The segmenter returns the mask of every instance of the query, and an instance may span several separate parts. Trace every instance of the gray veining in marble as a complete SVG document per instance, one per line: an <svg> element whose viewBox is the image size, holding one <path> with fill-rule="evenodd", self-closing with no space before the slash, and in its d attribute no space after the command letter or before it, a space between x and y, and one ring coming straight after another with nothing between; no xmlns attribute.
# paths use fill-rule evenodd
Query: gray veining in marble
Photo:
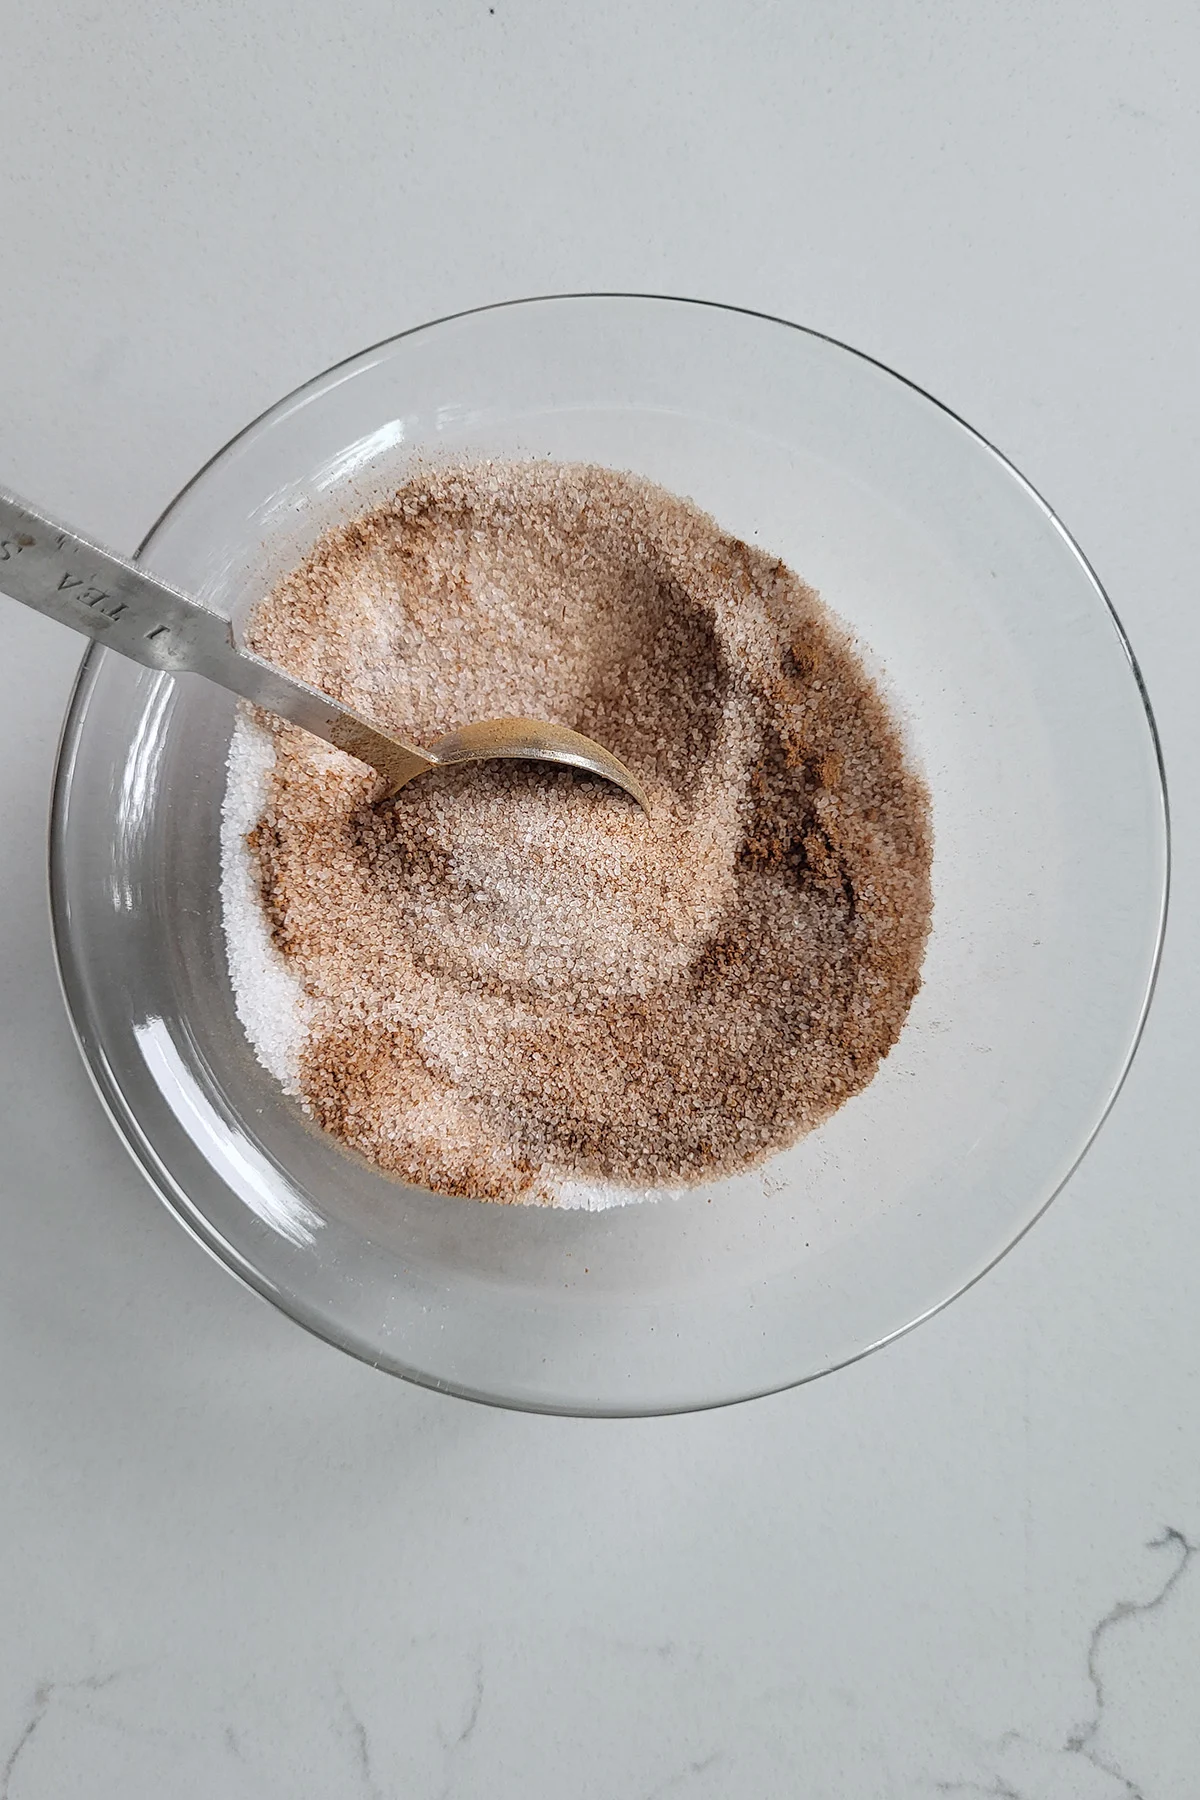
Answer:
<svg viewBox="0 0 1200 1800"><path fill-rule="evenodd" d="M1194 225L1200 146L1200 11L1161 0L963 5L703 0L538 0L150 5L6 7L0 119L0 478L128 550L187 477L246 419L332 360L425 318L520 293L605 287L702 294L810 323L901 369L987 433L1049 497L1098 568L1136 647L1164 735L1176 841L1174 908L1158 995L1137 1063L1097 1146L1033 1233L972 1293L885 1353L805 1390L709 1417L611 1425L505 1417L402 1388L310 1341L211 1266L142 1187L86 1083L60 1005L48 937L43 867L49 768L77 653L44 620L8 621L0 782L0 1800L907 1800L937 1792L1018 1800L1196 1800L1200 1790L1200 1351L1195 1134L1200 979L1200 608L1200 255Z"/></svg>

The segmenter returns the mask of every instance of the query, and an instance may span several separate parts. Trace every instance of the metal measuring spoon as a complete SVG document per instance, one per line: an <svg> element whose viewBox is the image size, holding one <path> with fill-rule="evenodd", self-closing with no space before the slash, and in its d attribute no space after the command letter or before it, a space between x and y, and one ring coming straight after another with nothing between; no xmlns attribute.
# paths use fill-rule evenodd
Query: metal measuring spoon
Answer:
<svg viewBox="0 0 1200 1800"><path fill-rule="evenodd" d="M231 621L204 602L187 596L122 557L100 548L0 487L0 591L142 664L165 672L194 672L321 738L375 768L384 777L386 798L433 768L496 758L522 758L582 769L617 785L649 812L649 798L639 781L620 759L586 736L554 723L529 718L504 718L470 723L424 749L385 734L359 715L234 643Z"/></svg>

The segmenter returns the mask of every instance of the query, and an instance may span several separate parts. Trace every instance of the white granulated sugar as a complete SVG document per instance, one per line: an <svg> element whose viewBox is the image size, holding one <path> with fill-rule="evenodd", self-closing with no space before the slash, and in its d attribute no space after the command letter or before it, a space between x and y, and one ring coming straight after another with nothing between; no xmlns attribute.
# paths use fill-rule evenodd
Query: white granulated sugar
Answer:
<svg viewBox="0 0 1200 1800"><path fill-rule="evenodd" d="M590 1184L582 1182L569 1181L557 1184L553 1190L553 1204L565 1210L579 1210L597 1212L642 1202L682 1198L686 1193L686 1189L654 1188L631 1189L618 1187L610 1184Z"/></svg>
<svg viewBox="0 0 1200 1800"><path fill-rule="evenodd" d="M245 839L261 816L276 752L272 735L250 718L239 713L231 740L221 831L221 896L228 961L238 1017L260 1062L291 1096L299 1096L299 1063L308 1028L309 1008L301 985L274 944L262 902L255 859Z"/></svg>

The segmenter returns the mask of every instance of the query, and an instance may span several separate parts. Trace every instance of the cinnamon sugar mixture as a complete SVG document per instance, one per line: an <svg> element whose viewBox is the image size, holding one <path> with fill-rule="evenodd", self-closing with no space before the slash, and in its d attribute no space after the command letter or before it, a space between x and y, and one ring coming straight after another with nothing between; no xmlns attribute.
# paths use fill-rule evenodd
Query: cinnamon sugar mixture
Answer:
<svg viewBox="0 0 1200 1800"><path fill-rule="evenodd" d="M257 608L247 637L253 649L399 734L425 744L470 719L539 715L592 735L629 763L651 794L651 817L602 781L537 765L499 762L426 775L377 808L377 778L361 764L276 719L242 727L231 761L231 798L241 758L259 754L258 823L233 845L252 875L296 1000L284 1038L275 1001L257 1007L236 905L225 910L240 1011L262 1055L323 1127L387 1172L436 1191L502 1201L560 1201L571 1193L679 1186L745 1169L809 1131L869 1082L898 1035L918 985L931 908L929 802L879 694L815 592L777 560L731 537L691 504L643 480L592 466L483 464L416 475L386 504L327 536Z"/></svg>

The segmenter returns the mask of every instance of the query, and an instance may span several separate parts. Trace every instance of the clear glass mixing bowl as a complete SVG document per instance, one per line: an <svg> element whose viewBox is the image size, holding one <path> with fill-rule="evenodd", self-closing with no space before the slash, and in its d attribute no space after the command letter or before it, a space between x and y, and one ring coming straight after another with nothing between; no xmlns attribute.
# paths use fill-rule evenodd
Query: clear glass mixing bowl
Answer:
<svg viewBox="0 0 1200 1800"><path fill-rule="evenodd" d="M399 1186L346 1155L309 1125L256 1062L234 1014L218 904L218 828L234 702L199 679L162 677L95 648L87 653L67 720L54 799L51 875L54 926L67 1004L100 1093L144 1174L197 1238L243 1280L310 1329L363 1359L426 1385L520 1408L635 1415L716 1405L799 1383L877 1347L959 1294L1025 1231L1071 1172L1109 1108L1133 1054L1151 993L1164 920L1168 859L1165 795L1153 720L1125 637L1086 561L1047 506L996 450L922 392L850 348L777 320L708 304L634 296L570 296L521 302L443 319L362 353L285 398L221 451L173 502L139 553L153 571L239 614L322 530L393 488L412 455L553 457L629 467L695 499L734 532L783 556L859 635L902 715L934 796L935 922L920 992L900 1040L871 1085L819 1131L757 1172L670 1199L593 1214L488 1205Z"/></svg>

